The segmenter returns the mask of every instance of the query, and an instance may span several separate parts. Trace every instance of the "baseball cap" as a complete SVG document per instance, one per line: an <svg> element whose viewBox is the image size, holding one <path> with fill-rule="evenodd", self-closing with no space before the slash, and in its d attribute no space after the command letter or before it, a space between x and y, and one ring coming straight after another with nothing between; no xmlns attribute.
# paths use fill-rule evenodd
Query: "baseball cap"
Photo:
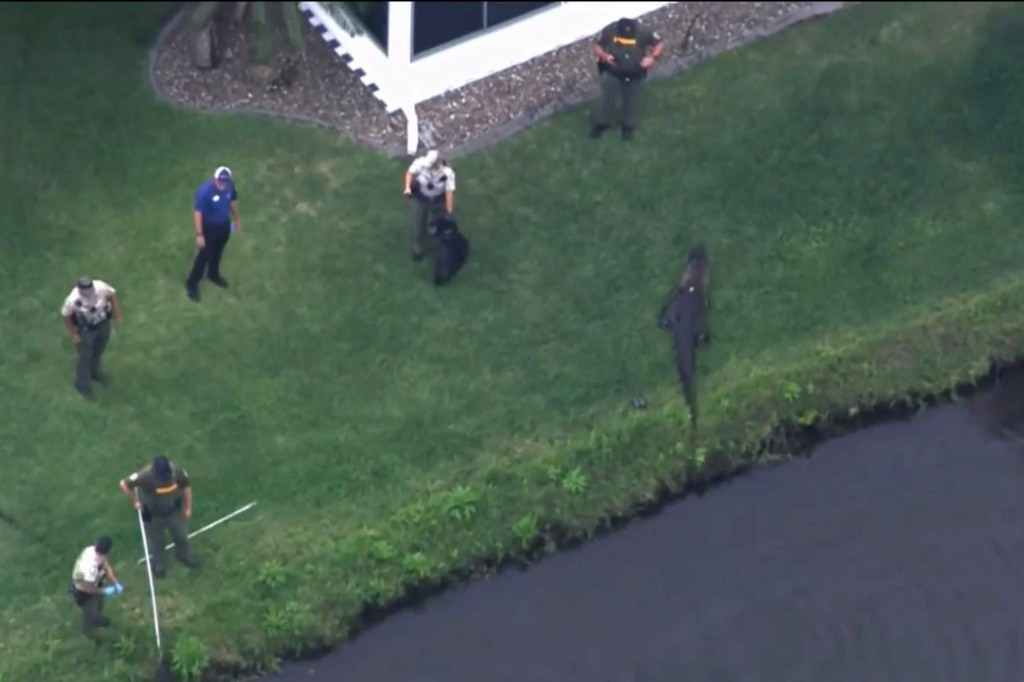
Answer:
<svg viewBox="0 0 1024 682"><path fill-rule="evenodd" d="M85 290L92 289L94 285L92 279L86 276L83 276L78 279L76 284L77 288L81 290Z"/></svg>
<svg viewBox="0 0 1024 682"><path fill-rule="evenodd" d="M171 479L173 472L169 461L167 457L163 455L158 455L153 459L152 468L155 476L161 481L167 481Z"/></svg>
<svg viewBox="0 0 1024 682"><path fill-rule="evenodd" d="M426 153L424 158L428 165L433 166L437 165L440 160L440 153L436 150L431 150Z"/></svg>
<svg viewBox="0 0 1024 682"><path fill-rule="evenodd" d="M214 178L224 181L232 181L232 172L230 168L225 166L221 166L216 169L214 174Z"/></svg>
<svg viewBox="0 0 1024 682"><path fill-rule="evenodd" d="M636 20L629 18L621 18L617 23L617 30L618 34L624 37L635 37L637 33L637 24Z"/></svg>

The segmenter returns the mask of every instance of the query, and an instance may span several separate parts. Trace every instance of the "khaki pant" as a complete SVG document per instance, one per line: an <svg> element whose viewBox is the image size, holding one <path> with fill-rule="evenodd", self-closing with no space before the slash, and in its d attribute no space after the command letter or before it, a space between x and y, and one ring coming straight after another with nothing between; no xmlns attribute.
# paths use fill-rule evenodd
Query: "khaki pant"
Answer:
<svg viewBox="0 0 1024 682"><path fill-rule="evenodd" d="M158 516L153 513L144 525L148 546L151 557L151 566L154 574L162 574L166 571L164 546L166 535L169 533L174 543L174 552L177 559L185 565L192 565L194 561L189 552L189 540L185 520L182 512L178 511L169 516Z"/></svg>
<svg viewBox="0 0 1024 682"><path fill-rule="evenodd" d="M623 127L632 128L636 127L636 113L637 95L642 81L637 79L626 81L606 72L600 75L601 95L597 106L594 110L593 125L604 128L610 126L619 100L621 99L622 107L620 120Z"/></svg>
<svg viewBox="0 0 1024 682"><path fill-rule="evenodd" d="M411 243L413 254L422 255L430 223L434 216L445 210L444 196L431 200L414 195L409 199L412 220Z"/></svg>
<svg viewBox="0 0 1024 682"><path fill-rule="evenodd" d="M79 336L80 340L76 347L77 354L75 378L75 387L83 391L90 391L92 382L100 377L100 362L110 337L110 324L109 319L93 329L79 328Z"/></svg>
<svg viewBox="0 0 1024 682"><path fill-rule="evenodd" d="M76 591L74 595L76 603L80 608L82 615L81 629L87 638L98 641L99 636L96 629L107 626L111 623L103 615L105 599L104 595L100 594L91 595Z"/></svg>

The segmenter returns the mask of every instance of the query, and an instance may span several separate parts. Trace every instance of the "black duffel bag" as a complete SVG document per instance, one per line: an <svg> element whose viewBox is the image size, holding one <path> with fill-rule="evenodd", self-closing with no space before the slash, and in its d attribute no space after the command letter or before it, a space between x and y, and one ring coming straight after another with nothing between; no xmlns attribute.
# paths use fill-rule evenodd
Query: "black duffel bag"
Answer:
<svg viewBox="0 0 1024 682"><path fill-rule="evenodd" d="M432 232L437 239L438 243L435 259L433 280L435 285L444 285L451 281L467 262L470 249L469 241L459 228L454 216L449 214L442 214L435 219L432 228Z"/></svg>

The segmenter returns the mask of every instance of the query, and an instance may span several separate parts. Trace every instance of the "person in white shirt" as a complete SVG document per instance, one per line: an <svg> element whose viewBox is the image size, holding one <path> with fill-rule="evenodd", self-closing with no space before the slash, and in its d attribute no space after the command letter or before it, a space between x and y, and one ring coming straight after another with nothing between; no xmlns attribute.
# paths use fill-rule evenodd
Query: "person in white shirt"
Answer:
<svg viewBox="0 0 1024 682"><path fill-rule="evenodd" d="M105 596L123 593L123 587L118 581L107 557L112 547L112 539L104 535L93 544L83 549L75 563L72 575L72 583L69 589L77 605L81 609L83 617L82 626L84 634L89 638L98 641L96 628L110 626L110 621L102 615ZM103 583L108 577L114 584L104 587Z"/></svg>
<svg viewBox="0 0 1024 682"><path fill-rule="evenodd" d="M65 327L71 335L77 354L77 359L74 386L86 400L93 400L92 382L105 383L105 378L100 369L100 361L110 336L110 321L111 315L119 324L122 320L121 308L114 288L105 282L82 277L65 299L61 309Z"/></svg>
<svg viewBox="0 0 1024 682"><path fill-rule="evenodd" d="M433 215L443 209L448 216L454 211L454 194L456 187L456 178L454 169L441 157L438 151L431 150L421 157L416 158L409 167L405 174L404 195L412 200L412 257L415 262L423 258L424 241Z"/></svg>

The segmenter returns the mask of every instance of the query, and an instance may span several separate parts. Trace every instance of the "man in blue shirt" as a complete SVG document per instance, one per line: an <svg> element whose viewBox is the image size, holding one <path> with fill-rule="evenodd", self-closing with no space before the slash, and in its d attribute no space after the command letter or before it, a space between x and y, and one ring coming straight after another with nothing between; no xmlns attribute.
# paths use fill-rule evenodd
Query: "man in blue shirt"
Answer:
<svg viewBox="0 0 1024 682"><path fill-rule="evenodd" d="M212 283L225 288L229 283L220 275L220 264L223 253L232 231L241 231L241 223L237 205L237 192L233 182L231 170L224 165L216 169L213 178L203 183L195 192L193 219L197 250L191 271L185 283L186 292L189 299L195 302L199 301L198 284L205 274Z"/></svg>

